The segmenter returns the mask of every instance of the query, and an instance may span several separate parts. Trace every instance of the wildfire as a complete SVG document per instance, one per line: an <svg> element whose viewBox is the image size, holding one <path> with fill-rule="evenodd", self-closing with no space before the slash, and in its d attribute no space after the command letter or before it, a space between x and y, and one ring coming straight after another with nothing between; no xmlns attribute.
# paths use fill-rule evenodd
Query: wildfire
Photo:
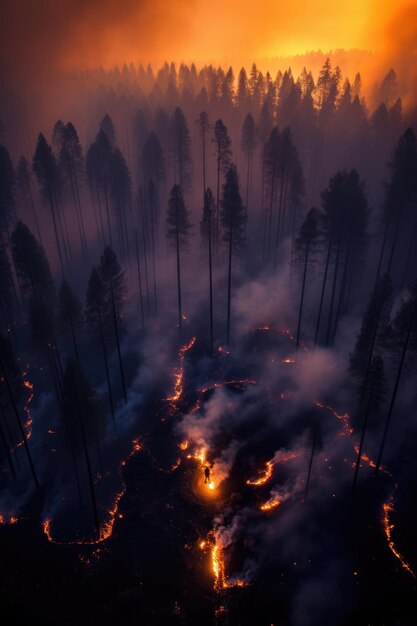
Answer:
<svg viewBox="0 0 417 626"><path fill-rule="evenodd" d="M236 386L252 384L253 385L257 384L257 381L253 379L239 379L237 380L232 380L215 383L211 386L200 388L199 392L204 394L209 391L219 388L230 385L238 385Z"/></svg>
<svg viewBox="0 0 417 626"><path fill-rule="evenodd" d="M13 525L17 523L18 523L19 519L13 515L5 514L0 514L0 525Z"/></svg>
<svg viewBox="0 0 417 626"><path fill-rule="evenodd" d="M383 527L389 548L396 558L400 561L402 568L406 571L415 579L416 577L414 572L410 566L405 560L397 548L393 539L392 538L392 532L395 527L393 523L391 523L390 518L390 514L394 511L393 496L391 496L388 501L383 504Z"/></svg>
<svg viewBox="0 0 417 626"><path fill-rule="evenodd" d="M211 532L209 538L206 540L200 541L199 545L200 549L204 550L208 547L211 547L211 565L214 576L214 589L218 592L225 589L240 587L247 587L249 583L240 578L228 579L225 572L225 564L224 549L219 544L214 532Z"/></svg>
<svg viewBox="0 0 417 626"><path fill-rule="evenodd" d="M259 507L260 510L265 512L268 511L275 509L280 506L281 503L282 502L275 498L270 498L270 499Z"/></svg>
<svg viewBox="0 0 417 626"><path fill-rule="evenodd" d="M246 483L247 485L256 486L260 486L265 484L269 481L272 476L274 467L273 461L271 460L266 462L265 468L260 471L258 478L247 479Z"/></svg>
<svg viewBox="0 0 417 626"><path fill-rule="evenodd" d="M184 361L186 352L192 348L196 341L196 337L194 335L191 340L186 344L185 344L179 349L178 358L179 362L178 366L174 370L174 388L171 396L166 397L166 401L170 403L173 409L177 408L176 407L176 403L179 401L183 394Z"/></svg>
<svg viewBox="0 0 417 626"><path fill-rule="evenodd" d="M93 539L78 539L71 541L62 542L55 539L52 533L51 526L52 522L51 518L45 519L42 524L43 531L49 542L57 544L74 545L94 545L105 541L111 537L116 519L122 517L118 512L120 502L126 491L126 483L122 480L122 486L120 490L115 496L112 506L107 511L107 520L102 525L99 532L99 536ZM119 473L122 478L122 470L128 461L138 452L143 448L138 437L132 441L132 446L126 458L121 460L119 466Z"/></svg>
<svg viewBox="0 0 417 626"><path fill-rule="evenodd" d="M285 358L287 359L283 359L282 362L284 364L295 364L295 359L289 358Z"/></svg>

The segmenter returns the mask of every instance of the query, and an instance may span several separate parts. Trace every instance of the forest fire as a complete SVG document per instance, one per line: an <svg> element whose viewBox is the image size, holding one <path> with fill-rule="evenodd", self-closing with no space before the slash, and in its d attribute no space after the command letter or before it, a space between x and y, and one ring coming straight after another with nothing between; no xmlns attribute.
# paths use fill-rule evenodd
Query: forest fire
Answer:
<svg viewBox="0 0 417 626"><path fill-rule="evenodd" d="M99 531L98 536L90 539L79 539L64 541L58 540L53 536L52 527L52 518L46 518L42 523L43 531L49 542L61 545L95 545L103 542L107 540L112 536L115 522L117 518L122 518L123 516L118 514L119 504L126 492L127 487L123 479L122 470L129 460L143 448L138 437L132 441L131 449L125 458L120 461L119 466L119 472L122 483L121 490L114 495L112 505L106 510L107 518L101 525Z"/></svg>
<svg viewBox="0 0 417 626"><path fill-rule="evenodd" d="M396 558L400 561L401 567L415 579L416 579L416 576L410 565L407 562L401 554L396 546L394 541L392 537L392 533L395 527L395 525L391 522L390 517L394 511L394 507L393 496L391 496L388 501L383 504L383 518L382 522L384 531L388 545L391 551Z"/></svg>
<svg viewBox="0 0 417 626"><path fill-rule="evenodd" d="M215 531L211 531L207 539L199 542L199 548L205 551L210 548L211 567L214 577L214 589L218 592L220 592L227 589L248 587L249 583L241 578L235 578L231 579L226 576L225 569L225 560L224 549L220 546L220 541Z"/></svg>
<svg viewBox="0 0 417 626"><path fill-rule="evenodd" d="M144 0L140 2L32 2L7 0L0 106L0 540L3 574L0 595L3 620L53 624L58 610L69 625L85 621L110 626L118 616L125 623L225 625L417 623L416 570L413 530L417 445L414 395L417 347L417 125L415 88L417 9L407 0L370 10L360 0L343 7L322 1L213 4Z"/></svg>
<svg viewBox="0 0 417 626"><path fill-rule="evenodd" d="M273 473L274 467L273 461L271 460L266 462L265 468L258 472L259 476L256 478L248 479L246 482L247 485L256 486L260 486L266 484L271 478Z"/></svg>
<svg viewBox="0 0 417 626"><path fill-rule="evenodd" d="M169 402L174 411L178 402L181 398L183 394L184 361L186 352L190 350L194 345L196 341L196 337L194 335L189 342L183 345L180 349L178 353L178 360L179 362L174 371L174 386L172 394L166 398L166 401Z"/></svg>
<svg viewBox="0 0 417 626"><path fill-rule="evenodd" d="M273 510L279 507L281 503L281 501L275 498L271 498L266 502L260 505L259 508L261 511L266 512Z"/></svg>

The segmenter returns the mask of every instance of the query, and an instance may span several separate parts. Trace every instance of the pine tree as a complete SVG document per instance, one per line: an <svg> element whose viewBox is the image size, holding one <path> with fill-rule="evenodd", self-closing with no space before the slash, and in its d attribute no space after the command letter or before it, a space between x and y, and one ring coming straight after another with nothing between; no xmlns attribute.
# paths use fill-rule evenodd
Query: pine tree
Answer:
<svg viewBox="0 0 417 626"><path fill-rule="evenodd" d="M222 202L221 204L222 208L220 217L223 230L223 239L228 246L228 283L227 306L227 326L226 330L227 342L230 346L231 312L232 269L232 261L233 253L237 254L241 251L244 241L244 230L246 217L239 190L239 181L236 166L232 164L226 174L226 180L223 187Z"/></svg>
<svg viewBox="0 0 417 626"><path fill-rule="evenodd" d="M299 236L295 242L295 261L298 266L302 268L302 281L300 301L298 318L296 344L297 350L299 346L301 333L301 325L308 267L314 262L314 257L319 245L320 231L319 229L320 217L317 209L312 208L308 213L300 229Z"/></svg>
<svg viewBox="0 0 417 626"><path fill-rule="evenodd" d="M210 333L209 348L210 356L213 356L213 348L214 344L213 333L213 288L212 265L212 240L215 229L215 201L211 189L207 188L204 197L203 215L200 225L200 230L203 241L207 249L208 255L209 279L209 323Z"/></svg>
<svg viewBox="0 0 417 626"><path fill-rule="evenodd" d="M217 248L219 241L220 192L220 185L221 175L225 175L230 167L232 151L231 150L231 141L226 127L221 119L218 119L214 126L214 134L213 141L215 149L217 180L217 192L216 199L217 203L216 212L216 227L215 238L214 240Z"/></svg>
<svg viewBox="0 0 417 626"><path fill-rule="evenodd" d="M168 206L167 217L167 223L168 227L167 234L168 240L175 249L176 253L177 282L178 304L178 324L181 335L182 323L182 298L181 275L181 253L187 249L188 245L189 232L191 227L189 213L185 205L181 187L175 184L171 190Z"/></svg>

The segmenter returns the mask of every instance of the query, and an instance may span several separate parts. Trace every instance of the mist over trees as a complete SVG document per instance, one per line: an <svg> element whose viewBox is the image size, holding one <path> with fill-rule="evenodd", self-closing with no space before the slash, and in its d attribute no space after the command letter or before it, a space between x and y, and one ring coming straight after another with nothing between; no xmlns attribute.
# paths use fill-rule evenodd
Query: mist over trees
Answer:
<svg viewBox="0 0 417 626"><path fill-rule="evenodd" d="M26 480L41 498L60 480L74 497L73 516L61 523L64 533L79 521L90 542L101 542L115 524L117 507L104 506L108 475L121 473L129 455L120 453L140 415L150 441L161 428L160 449L180 433L180 419L191 421L208 402L210 409L200 420L216 428L217 411L230 419L230 434L218 431L210 442L217 447L230 435L238 442L216 457L205 441L188 458L203 456L208 468L227 466L224 481L236 466L243 476L254 463L256 442L263 441L263 462L285 447L268 448L268 429L282 418L276 404L292 397L298 384L310 390L320 376L336 377L330 399L347 403L346 415L317 398L313 409L297 409L281 423L284 436L293 428L302 475L299 502L311 507L312 493L320 483L318 465L327 453L328 431L318 409L331 410L354 443L353 462L344 466L351 501L360 501L366 451L372 450L374 475L387 477L386 462L397 468L408 430L416 434L408 418L414 398L417 340L417 130L402 109L399 84L392 68L375 88L373 104L364 100L361 73L347 77L327 59L316 76L307 67L296 77L290 67L273 75L254 64L249 68L165 64L160 68L127 65L107 72L101 68L73 78L81 96L69 119L59 117L49 129L30 128L28 145L10 141L0 147L0 481L20 498ZM265 407L253 391L246 402L259 402L255 422L248 418L239 396L261 373L275 399ZM180 465L177 442L164 467L149 454L152 470L166 476ZM33 398L42 433L30 440L32 421L28 407ZM215 388L231 383L234 390L226 402ZM256 426L264 413L269 425ZM127 491L123 480L116 501ZM276 375L277 362L288 370ZM287 500L280 492L276 506Z"/></svg>

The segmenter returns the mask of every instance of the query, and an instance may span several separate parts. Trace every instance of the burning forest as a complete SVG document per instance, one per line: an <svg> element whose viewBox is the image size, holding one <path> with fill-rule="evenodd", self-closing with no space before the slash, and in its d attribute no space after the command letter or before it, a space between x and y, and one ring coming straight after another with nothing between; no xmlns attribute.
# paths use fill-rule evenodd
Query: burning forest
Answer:
<svg viewBox="0 0 417 626"><path fill-rule="evenodd" d="M416 59L417 15L415 3L353 2L349 8L311 1L251 4L203 7L203 3L149 3L83 2L39 3L5 1L0 104L0 544L2 559L0 594L3 618L27 625L272 626L405 626L417 623L416 387L417 337L417 124Z"/></svg>

